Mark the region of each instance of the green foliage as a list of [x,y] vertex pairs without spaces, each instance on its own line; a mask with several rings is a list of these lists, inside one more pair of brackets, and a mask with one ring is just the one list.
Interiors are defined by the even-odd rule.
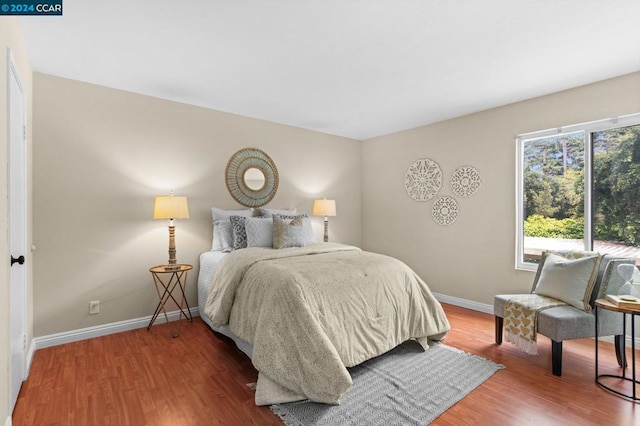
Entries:
[[561,219],[577,216],[580,212],[583,197],[584,177],[584,132],[575,132],[526,141],[524,150],[525,210],[525,216],[537,214],[552,218]]
[[622,242],[640,246],[640,126],[629,127],[594,133],[594,193],[595,197],[594,214],[594,234],[597,239]]
[[574,239],[582,239],[584,235],[584,219],[580,218],[576,219],[572,218],[567,218],[559,220],[554,218],[545,217],[541,215],[535,214],[527,218],[524,224],[524,230],[525,236],[536,237]]
[[[524,181],[525,235],[558,238],[583,238],[584,212],[584,134],[579,132],[526,141],[524,152]],[[636,125],[592,133],[593,147],[592,189],[593,209],[593,238],[601,241],[611,241],[640,246],[640,126]]]

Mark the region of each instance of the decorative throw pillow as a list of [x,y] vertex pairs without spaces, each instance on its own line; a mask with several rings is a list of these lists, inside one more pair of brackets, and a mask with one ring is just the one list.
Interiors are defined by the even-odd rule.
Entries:
[[292,220],[298,218],[302,219],[305,237],[305,246],[310,245],[316,244],[316,239],[313,230],[310,218],[307,214],[302,214],[297,216],[291,215],[279,215],[281,219]]
[[[247,243],[246,222],[247,217],[241,216],[231,216],[230,219],[232,227],[232,246],[233,250],[239,249],[247,247]],[[263,217],[256,217],[251,219],[256,219],[265,220],[271,218]]]
[[248,247],[247,246],[247,238],[246,234],[245,221],[246,217],[240,216],[231,216],[230,218],[232,229],[232,247],[234,250]]
[[597,277],[598,269],[601,258],[599,254],[573,259],[554,253],[547,253],[541,261],[540,272],[535,291],[536,294],[548,296],[560,300],[586,312],[590,312],[591,308],[589,302]]
[[305,247],[307,237],[306,235],[302,217],[297,217],[291,220],[283,219],[278,215],[273,215],[273,247],[276,249],[280,249],[290,247]]
[[296,215],[296,208],[284,209],[278,209],[264,208],[260,207],[259,209],[258,207],[258,215],[264,217],[271,217],[274,215]]
[[253,217],[245,219],[245,227],[247,238],[247,247],[273,247],[273,218],[261,218]]
[[223,210],[214,207],[212,208],[213,224],[213,235],[212,250],[227,252],[233,250],[232,228],[230,220],[230,216],[236,216],[251,217],[253,213],[252,209],[236,210]]

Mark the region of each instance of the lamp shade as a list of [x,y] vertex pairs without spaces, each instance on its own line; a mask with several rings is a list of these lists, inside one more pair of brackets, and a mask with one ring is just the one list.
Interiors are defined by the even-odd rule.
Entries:
[[335,200],[330,200],[324,199],[322,200],[315,200],[313,207],[313,215],[322,216],[336,216],[336,205]]
[[153,215],[154,219],[178,219],[189,218],[188,204],[186,196],[177,196],[169,195],[167,196],[159,196],[155,197],[154,215]]

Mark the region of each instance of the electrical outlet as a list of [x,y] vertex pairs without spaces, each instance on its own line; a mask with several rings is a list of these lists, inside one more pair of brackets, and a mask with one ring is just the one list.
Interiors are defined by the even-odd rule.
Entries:
[[98,301],[90,301],[89,304],[89,314],[91,315],[100,313],[99,312],[99,306],[100,302]]

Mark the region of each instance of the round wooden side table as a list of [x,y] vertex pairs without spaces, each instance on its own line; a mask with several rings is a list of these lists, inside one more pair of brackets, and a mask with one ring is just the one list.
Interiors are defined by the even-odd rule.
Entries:
[[[169,268],[165,265],[155,266],[149,269],[154,279],[154,285],[158,294],[159,302],[147,328],[149,330],[157,318],[160,312],[163,312],[172,337],[178,337],[180,333],[180,328],[182,316],[192,323],[192,317],[185,292],[187,281],[187,272],[192,269],[192,265],[184,264],[180,264]],[[173,331],[166,312],[165,305],[171,299],[179,309],[177,331]],[[177,287],[180,292],[180,302],[177,301],[173,294]]]
[[[597,299],[595,302],[595,375],[596,383],[601,387],[615,394],[636,402],[640,400],[636,391],[636,385],[640,384],[636,377],[635,346],[635,320],[636,316],[640,315],[640,309],[636,308],[630,308],[619,306],[606,299]],[[623,345],[621,358],[622,374],[618,375],[612,374],[599,374],[598,369],[598,309],[604,309],[620,313],[622,314],[623,328]],[[626,348],[626,316],[630,314],[631,320],[631,375],[627,377],[625,346]],[[614,388],[603,381],[606,378],[622,380],[625,384],[630,384],[631,391],[624,390],[620,387]]]

